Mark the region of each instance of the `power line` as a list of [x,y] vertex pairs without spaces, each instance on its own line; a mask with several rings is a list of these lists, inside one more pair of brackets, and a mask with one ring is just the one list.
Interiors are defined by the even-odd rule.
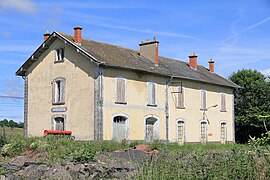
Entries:
[[18,99],[24,99],[24,97],[16,96],[6,96],[0,95],[0,98],[5,98]]

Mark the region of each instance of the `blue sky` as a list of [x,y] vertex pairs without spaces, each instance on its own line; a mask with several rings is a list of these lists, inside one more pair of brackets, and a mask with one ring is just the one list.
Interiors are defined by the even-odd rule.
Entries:
[[[227,77],[239,69],[248,68],[258,70],[269,76],[270,74],[270,0],[251,0],[225,1],[207,0],[201,1],[189,0],[161,1],[155,0],[151,1],[125,0],[127,1],[113,0],[104,1],[100,0],[82,1],[76,0],[72,1],[64,0],[0,0],[0,83],[0,96],[23,96],[23,79],[15,76],[15,72],[20,66],[43,41],[43,33],[57,31],[73,35],[73,26],[83,26],[83,37],[135,49],[139,48],[138,43],[142,40],[151,39],[155,35],[160,42],[159,51],[160,55],[187,61],[188,55],[194,52],[198,55],[198,63],[207,67],[210,58],[215,59],[215,69],[217,73]],[[0,119],[4,117],[11,117],[17,121],[23,121],[23,102],[18,100],[0,98]]]

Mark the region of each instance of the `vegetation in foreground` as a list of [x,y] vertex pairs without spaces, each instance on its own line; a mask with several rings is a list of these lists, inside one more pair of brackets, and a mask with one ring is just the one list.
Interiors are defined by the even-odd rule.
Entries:
[[[270,179],[270,157],[267,149],[270,141],[270,132],[262,138],[250,140],[250,145],[200,145],[188,145],[180,146],[176,144],[165,145],[158,142],[149,145],[154,149],[159,150],[160,154],[140,163],[136,171],[136,178],[141,179]],[[121,149],[125,149],[136,146],[139,142],[134,142],[130,144],[124,144],[111,141],[94,142],[76,141],[56,136],[48,136],[43,138],[33,138],[17,137],[12,140],[2,148],[2,155],[5,157],[4,160],[15,156],[34,154],[39,162],[44,162],[50,165],[70,159],[79,163],[94,161],[96,156],[100,153],[105,152],[109,152]],[[1,169],[1,172],[5,173],[5,169]]]

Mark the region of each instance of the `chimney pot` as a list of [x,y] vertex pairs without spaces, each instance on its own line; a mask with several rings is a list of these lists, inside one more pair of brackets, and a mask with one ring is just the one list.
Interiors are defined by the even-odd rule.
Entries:
[[153,40],[156,41],[156,37],[154,35]]
[[50,34],[47,30],[46,33],[43,34],[44,38],[44,42],[45,41],[50,37]]
[[82,27],[77,26],[75,27],[74,28],[74,40],[76,44],[81,45],[82,39]]
[[198,56],[194,53],[192,53],[189,57],[189,66],[193,69],[197,70],[197,58]]
[[209,62],[209,68],[210,72],[214,73],[214,63],[213,59],[210,59]]

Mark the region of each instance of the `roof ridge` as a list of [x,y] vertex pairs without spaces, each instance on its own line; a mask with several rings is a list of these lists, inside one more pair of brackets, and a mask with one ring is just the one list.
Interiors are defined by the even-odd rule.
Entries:
[[[104,42],[102,42],[90,39],[84,38],[81,39],[84,41],[90,41],[101,44],[113,46],[119,48],[126,49],[132,51],[136,52],[134,53],[139,53],[139,50],[135,50],[135,49],[128,48],[121,46],[117,45]],[[73,37],[73,36],[60,32],[57,32],[64,36],[66,36]]]

